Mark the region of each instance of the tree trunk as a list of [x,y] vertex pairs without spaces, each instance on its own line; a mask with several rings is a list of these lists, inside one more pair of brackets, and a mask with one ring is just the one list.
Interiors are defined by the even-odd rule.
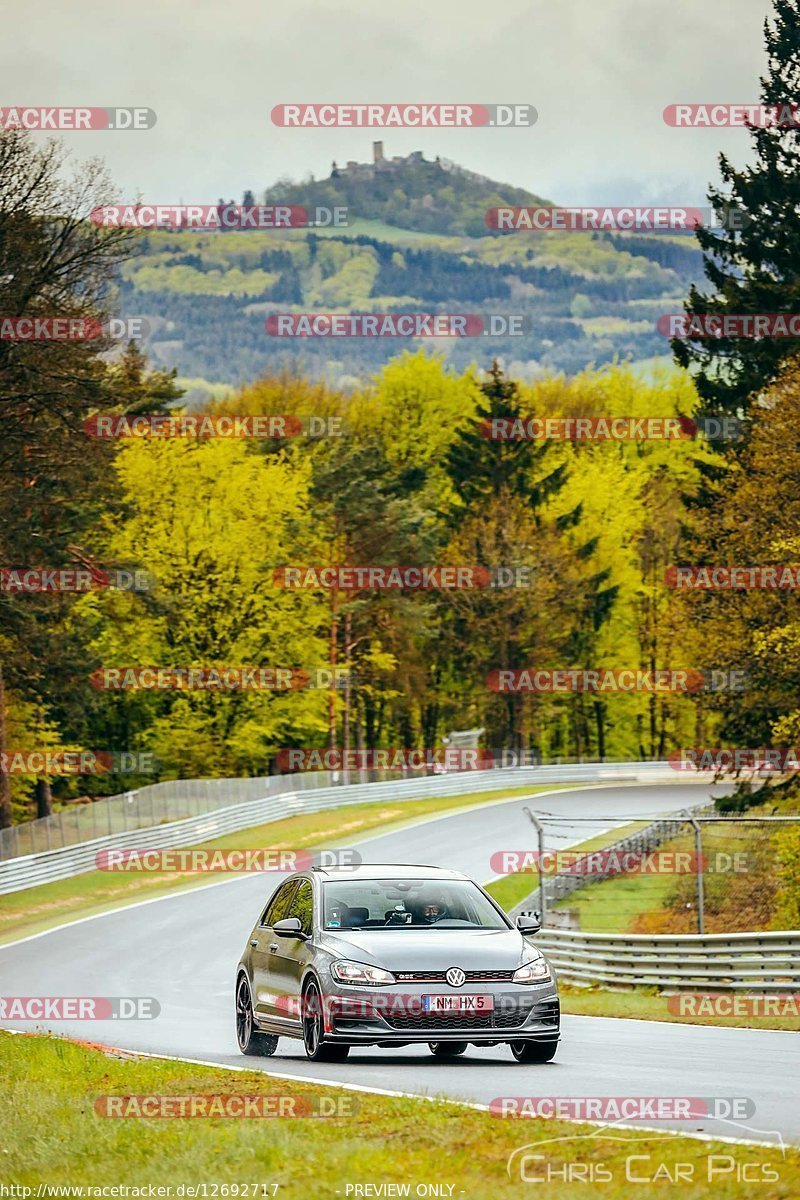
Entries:
[[[12,824],[12,815],[10,781],[9,776],[4,770],[0,769],[0,828],[9,828]],[[0,768],[3,766],[7,749],[5,692],[2,665],[0,663]]]
[[343,716],[343,743],[344,763],[343,778],[345,785],[350,783],[349,757],[350,747],[351,686],[350,674],[352,643],[352,628],[351,613],[347,611],[344,618],[344,635],[345,677]]
[[600,700],[593,701],[595,713],[597,740],[597,753],[598,757],[601,762],[605,762],[605,710],[603,702]]
[[49,817],[52,813],[52,800],[50,782],[46,777],[39,777],[36,782],[35,792],[36,802],[37,818]]
[[331,675],[331,679],[328,697],[329,745],[331,751],[335,752],[337,748],[336,719],[336,691],[334,684],[337,661],[337,640],[338,624],[336,604],[336,591],[331,591],[331,619],[330,624],[329,663]]

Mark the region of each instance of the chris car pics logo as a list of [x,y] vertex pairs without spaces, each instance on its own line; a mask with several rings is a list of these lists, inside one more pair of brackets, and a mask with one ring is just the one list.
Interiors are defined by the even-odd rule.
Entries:
[[[780,1168],[785,1157],[785,1145],[779,1131],[758,1129],[739,1120],[718,1116],[717,1120],[731,1126],[728,1136],[746,1140],[768,1141],[767,1146],[733,1145],[720,1152],[685,1155],[683,1162],[670,1147],[675,1134],[659,1135],[656,1130],[646,1131],[627,1129],[618,1123],[604,1125],[588,1134],[578,1134],[532,1141],[514,1150],[507,1160],[507,1176],[526,1184],[602,1184],[675,1185],[682,1189],[730,1182],[756,1184],[775,1183],[781,1180]],[[658,1150],[658,1143],[664,1143],[663,1151]]]

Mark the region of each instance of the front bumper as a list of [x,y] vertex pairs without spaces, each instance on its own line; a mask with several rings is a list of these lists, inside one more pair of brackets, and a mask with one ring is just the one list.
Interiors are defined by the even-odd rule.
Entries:
[[[341,986],[325,997],[325,1039],[333,1042],[397,1044],[426,1043],[430,1041],[494,1043],[521,1039],[551,1041],[560,1037],[560,1007],[557,990],[552,980],[539,985],[488,986],[454,989],[436,984],[409,988],[400,993],[396,987],[384,989],[349,987]],[[493,995],[494,1008],[483,1014],[463,1013],[431,1014],[423,1010],[421,996],[433,993],[459,995]]]

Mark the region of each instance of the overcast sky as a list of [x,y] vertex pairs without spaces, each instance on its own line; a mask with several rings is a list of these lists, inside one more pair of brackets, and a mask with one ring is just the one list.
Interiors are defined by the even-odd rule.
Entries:
[[[144,105],[157,111],[158,121],[153,131],[76,133],[63,136],[77,156],[103,156],[124,200],[140,195],[151,202],[207,202],[269,185],[281,177],[326,176],[332,160],[369,159],[372,140],[383,137],[388,155],[419,149],[564,203],[702,202],[708,180],[717,180],[716,156],[723,148],[740,165],[749,157],[749,139],[744,131],[668,128],[661,117],[665,105],[677,102],[750,102],[758,100],[758,76],[765,69],[761,24],[773,6],[765,0],[560,0],[403,0],[295,0],[281,5],[272,0],[141,0],[127,7],[96,0],[29,0],[24,6],[0,0],[0,105]],[[281,129],[270,124],[273,105],[295,101],[531,103],[540,117],[534,128],[441,130]]]

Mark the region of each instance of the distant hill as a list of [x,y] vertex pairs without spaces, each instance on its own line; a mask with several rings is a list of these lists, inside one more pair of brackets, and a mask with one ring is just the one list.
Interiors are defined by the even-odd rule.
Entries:
[[439,339],[428,342],[460,368],[473,361],[484,367],[495,354],[521,374],[532,376],[545,371],[572,372],[619,357],[644,362],[669,354],[667,341],[655,328],[662,313],[679,311],[690,282],[702,279],[702,260],[693,238],[673,235],[548,232],[493,233],[484,222],[487,207],[549,203],[529,192],[501,184],[447,163],[426,161],[418,153],[403,159],[339,166],[327,181],[277,184],[256,201],[348,207],[347,228],[199,233],[160,231],[141,235],[138,255],[123,267],[122,296],[125,315],[145,315],[153,327],[146,348],[153,360],[197,381],[235,385],[286,365],[345,385],[374,372],[391,356],[420,344],[419,338],[280,338],[267,335],[264,318],[273,312],[442,312],[523,315],[525,335]]
[[404,229],[447,235],[481,237],[490,233],[485,218],[487,209],[501,205],[524,206],[545,205],[548,201],[524,189],[498,183],[446,160],[427,161],[421,152],[389,158],[383,158],[383,143],[376,143],[372,163],[350,162],[341,166],[334,164],[329,179],[303,184],[287,184],[284,180],[264,192],[265,204],[282,202],[299,205],[344,205],[359,217]]

